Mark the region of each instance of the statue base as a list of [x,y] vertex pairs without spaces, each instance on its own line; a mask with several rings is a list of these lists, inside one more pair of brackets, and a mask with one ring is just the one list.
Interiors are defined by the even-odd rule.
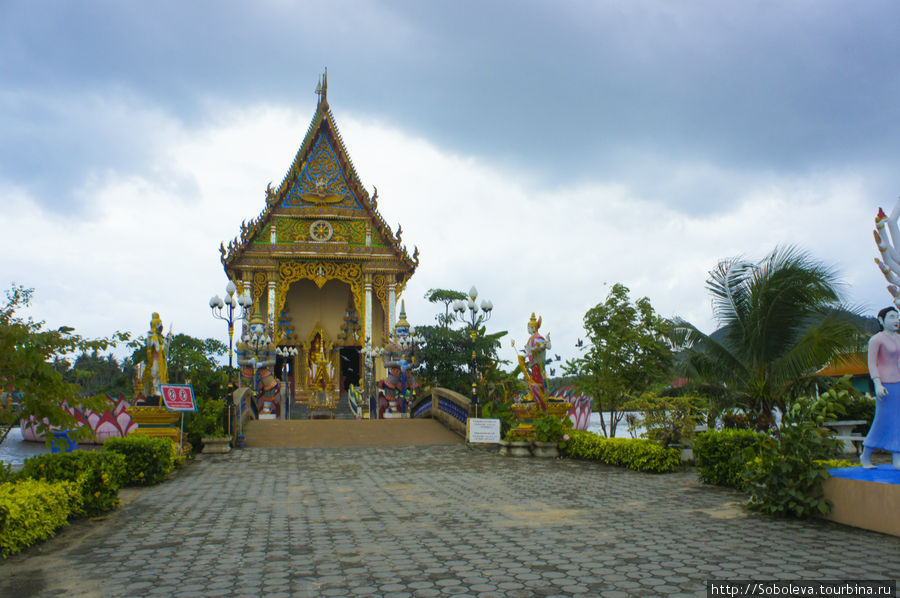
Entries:
[[900,510],[900,470],[896,470],[890,465],[880,465],[873,469],[866,469],[859,467],[841,468],[828,470],[832,477],[823,482],[824,496],[833,502],[833,510],[823,518],[839,523],[900,537],[900,519],[896,515]]

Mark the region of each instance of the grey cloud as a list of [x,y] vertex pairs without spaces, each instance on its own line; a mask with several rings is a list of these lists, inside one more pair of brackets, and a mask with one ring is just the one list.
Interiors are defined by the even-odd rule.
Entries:
[[410,0],[397,2],[282,3],[278,2],[84,2],[5,3],[0,10],[0,73],[5,96],[40,98],[30,106],[16,105],[0,125],[4,177],[41,189],[48,199],[62,194],[92,170],[141,168],[146,153],[130,130],[102,133],[106,118],[70,102],[99,89],[124,89],[136,102],[186,124],[209,120],[209,98],[231,106],[260,102],[313,107],[315,77],[329,66],[331,105],[409,129],[453,151],[511,164],[545,180],[630,177],[665,181],[666,172],[645,171],[625,158],[634,154],[657,154],[754,173],[802,171],[858,165],[889,171],[900,157],[896,141],[900,110],[900,41],[892,30],[900,15],[900,4],[885,0],[849,6],[839,1],[774,3],[702,2],[486,2],[424,3]]

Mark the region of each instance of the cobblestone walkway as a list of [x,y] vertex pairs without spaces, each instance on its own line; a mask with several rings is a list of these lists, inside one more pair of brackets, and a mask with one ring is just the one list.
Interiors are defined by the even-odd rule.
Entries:
[[741,509],[742,494],[697,483],[695,470],[669,475],[642,474],[592,463],[563,460],[516,459],[458,446],[357,449],[248,449],[221,456],[203,456],[161,486],[124,492],[125,506],[102,520],[77,523],[54,538],[0,563],[0,596],[262,596],[274,598],[293,596],[704,596],[707,579],[897,580],[900,576],[900,539],[822,521],[802,522],[769,518]]

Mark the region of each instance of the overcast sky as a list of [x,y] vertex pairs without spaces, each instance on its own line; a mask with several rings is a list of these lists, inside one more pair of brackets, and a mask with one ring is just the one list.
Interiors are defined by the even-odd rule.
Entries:
[[283,180],[315,112],[317,78],[328,67],[328,101],[364,186],[378,188],[380,212],[394,229],[401,222],[404,242],[421,251],[421,264],[404,293],[411,323],[431,323],[436,310],[422,299],[428,288],[477,289],[496,306],[489,330],[508,330],[521,347],[531,311],[539,314],[561,356],[573,357],[585,310],[605,299],[610,285],[620,281],[666,316],[682,316],[710,332],[715,326],[704,280],[718,260],[738,255],[759,259],[779,244],[795,244],[840,271],[849,301],[873,312],[891,300],[874,262],[873,219],[879,205],[889,211],[900,192],[900,3],[894,0],[860,2],[597,1],[305,2],[273,1],[0,1],[0,282],[36,288],[34,316],[93,337],[124,329],[143,334],[154,310],[178,332],[226,340],[226,325],[212,318],[207,303],[226,283],[217,248],[263,209],[266,184]]

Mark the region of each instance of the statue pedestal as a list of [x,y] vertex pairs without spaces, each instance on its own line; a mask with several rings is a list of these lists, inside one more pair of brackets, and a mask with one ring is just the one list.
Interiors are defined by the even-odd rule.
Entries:
[[860,467],[842,468],[829,470],[832,476],[823,483],[824,495],[833,502],[833,510],[825,518],[835,522],[900,537],[900,519],[897,515],[900,510],[900,470],[894,470],[891,465],[881,465],[873,469],[865,469]]

